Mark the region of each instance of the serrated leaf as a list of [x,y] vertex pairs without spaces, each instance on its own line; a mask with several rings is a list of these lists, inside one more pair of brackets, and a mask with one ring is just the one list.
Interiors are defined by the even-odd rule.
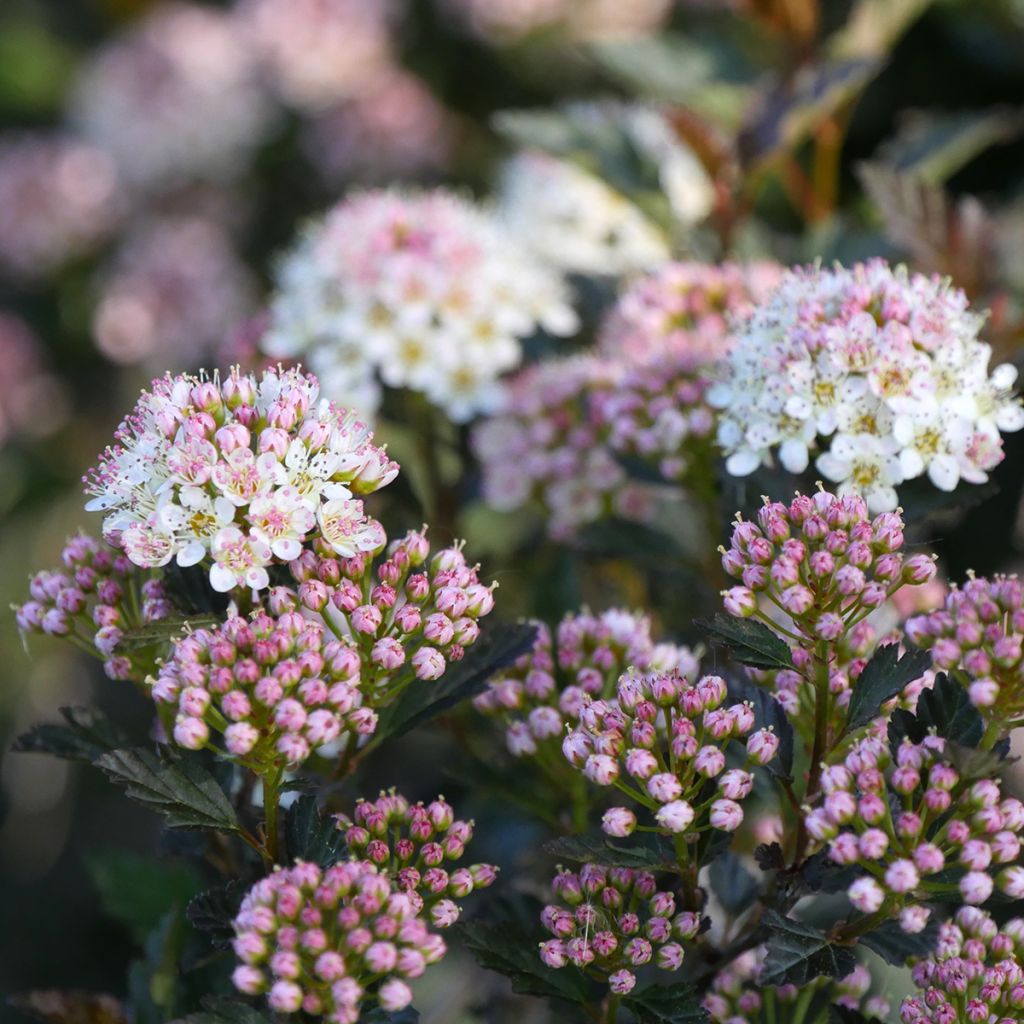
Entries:
[[207,996],[202,1003],[203,1009],[199,1011],[180,1018],[180,1024],[273,1024],[276,1018],[274,1014],[254,1007],[246,1003],[226,997],[216,996]]
[[664,870],[675,866],[675,857],[671,847],[659,834],[634,835],[633,841],[613,839],[602,834],[562,837],[544,842],[543,850],[552,856],[579,863],[594,862],[610,867],[619,867],[654,870]]
[[853,971],[857,961],[851,949],[830,944],[822,931],[806,923],[782,916],[772,909],[766,909],[761,922],[768,928],[767,953],[760,981],[764,985],[792,984],[802,987],[820,975],[840,979]]
[[905,966],[908,957],[926,957],[935,947],[939,939],[940,923],[933,914],[922,931],[915,934],[908,934],[904,932],[897,921],[891,920],[886,922],[880,927],[861,936],[859,942],[879,955],[887,962],[896,966]]
[[779,749],[774,759],[766,766],[769,772],[779,778],[790,779],[792,774],[794,751],[794,733],[792,723],[779,701],[766,689],[744,676],[734,676],[727,680],[729,695],[734,701],[749,702],[753,705],[756,728],[771,728],[779,739]]
[[632,993],[624,999],[622,1005],[632,1013],[637,1024],[704,1024],[712,1019],[701,1003],[701,998],[691,986],[685,983],[669,985],[650,985],[641,991]]
[[777,841],[770,844],[760,844],[755,848],[754,857],[756,863],[762,871],[780,871],[786,868],[784,853],[781,846]]
[[480,637],[467,651],[463,659],[451,665],[436,682],[414,681],[392,705],[381,709],[378,727],[372,739],[376,746],[385,739],[402,735],[418,725],[483,690],[492,675],[532,649],[536,635],[536,626],[528,623],[506,624],[485,620]]
[[6,1000],[11,1007],[23,1013],[54,1024],[127,1024],[128,1016],[122,1003],[112,995],[73,990],[35,990],[11,995]]
[[316,795],[312,793],[303,793],[291,805],[285,814],[284,835],[289,860],[299,859],[312,862],[324,868],[332,866],[343,856],[346,848],[343,833],[339,830],[333,817],[321,815]]
[[94,762],[117,784],[125,787],[127,795],[165,815],[169,828],[207,828],[225,831],[237,831],[239,827],[234,809],[212,775],[193,759],[185,758],[175,763],[162,761],[150,751],[143,748],[112,750]]
[[37,724],[29,731],[16,739],[11,749],[16,752],[36,752],[47,753],[63,759],[91,763],[106,752],[127,745],[128,737],[121,729],[95,708],[68,706],[59,709],[66,725],[47,723]]
[[945,673],[938,673],[931,688],[921,691],[915,714],[897,708],[889,721],[888,736],[891,749],[895,753],[905,736],[915,743],[921,743],[932,728],[938,736],[968,747],[976,747],[984,734],[984,724],[978,711],[971,703],[966,690]]
[[450,930],[456,933],[481,966],[508,977],[515,992],[577,1004],[584,1004],[591,998],[591,987],[584,976],[576,970],[555,970],[545,967],[538,956],[538,940],[507,924],[495,925],[472,921],[458,923]]
[[921,677],[932,665],[930,652],[911,647],[901,656],[898,642],[879,646],[857,679],[852,689],[847,716],[847,729],[852,730],[866,725],[880,714],[882,705],[903,690],[908,683]]
[[705,634],[711,643],[729,648],[735,660],[751,667],[765,669],[793,669],[791,652],[787,644],[765,624],[751,619],[739,619],[719,613],[708,619],[696,619],[694,625]]
[[760,890],[759,882],[747,869],[738,855],[732,851],[727,851],[711,864],[709,875],[712,890],[725,911],[731,915],[736,915],[751,907]]
[[103,912],[128,928],[140,941],[156,927],[172,908],[184,906],[201,888],[201,880],[195,869],[184,863],[143,857],[122,851],[110,851],[89,857],[87,864],[92,881],[99,894]]
[[194,928],[207,934],[213,947],[219,949],[227,949],[234,935],[233,923],[247,888],[240,880],[233,879],[224,885],[204,891],[193,897],[186,907],[186,916],[189,922]]

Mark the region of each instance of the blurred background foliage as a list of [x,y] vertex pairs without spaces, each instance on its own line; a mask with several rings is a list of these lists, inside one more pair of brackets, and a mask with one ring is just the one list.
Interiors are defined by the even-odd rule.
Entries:
[[[148,0],[4,0],[0,12],[0,563],[4,605],[21,598],[29,571],[49,564],[66,534],[88,523],[77,482],[151,373],[229,361],[239,342],[223,321],[258,312],[277,256],[305,219],[361,184],[445,182],[485,197],[505,156],[522,144],[578,162],[633,200],[655,221],[665,217],[663,194],[619,132],[596,130],[563,105],[579,98],[620,97],[665,103],[675,129],[699,157],[714,185],[713,211],[700,226],[675,234],[675,251],[705,259],[769,255],[783,262],[899,256],[923,270],[949,274],[992,314],[986,335],[999,356],[1019,363],[1024,322],[1024,2],[1014,0],[714,0],[646,1],[361,0],[387,29],[384,81],[405,83],[393,98],[365,90],[368,74],[323,105],[275,101],[269,127],[219,181],[189,175],[157,189],[111,184],[109,223],[44,266],[18,260],[49,211],[47,156],[27,184],[9,168],[8,144],[73,132],[84,68],[160,6]],[[5,907],[0,992],[52,987],[124,993],[124,962],[141,958],[134,982],[158,991],[183,953],[166,934],[156,945],[141,938],[199,887],[150,816],[128,804],[95,773],[48,758],[5,755],[0,798],[0,904]],[[535,523],[498,518],[472,500],[475,480],[463,461],[451,457],[439,472],[462,499],[462,512],[441,526],[466,536],[488,574],[500,580],[504,616],[529,612],[551,618],[589,598],[597,605],[658,603],[666,632],[687,640],[690,616],[717,591],[716,581],[683,566],[702,535],[677,514],[670,530],[682,552],[677,557],[646,533],[611,527],[570,549],[538,542]],[[0,620],[0,735],[4,742],[59,706],[94,701],[140,733],[147,729],[147,708],[135,695],[64,652],[37,644],[26,658],[11,615]],[[361,786],[415,779],[409,797],[432,796],[440,788],[479,823],[475,856],[509,863],[536,857],[537,825],[479,788],[467,795],[458,779],[467,768],[434,731],[419,737]],[[951,574],[1012,568],[1017,560],[1024,437],[1011,435],[993,499],[939,519],[931,537]],[[502,1020],[503,1001],[455,955],[435,980],[428,1021]],[[405,470],[392,522],[419,523],[418,503],[439,504],[402,405],[382,431]],[[133,324],[99,316],[116,279],[157,324],[143,352],[119,344]],[[214,311],[199,325],[209,336],[186,344],[204,302]],[[171,241],[171,223],[184,218],[204,226]],[[719,532],[735,506],[757,495],[729,491]],[[606,303],[609,288],[580,286],[581,298]],[[138,240],[155,224],[149,250]],[[198,284],[183,271],[200,266]]]

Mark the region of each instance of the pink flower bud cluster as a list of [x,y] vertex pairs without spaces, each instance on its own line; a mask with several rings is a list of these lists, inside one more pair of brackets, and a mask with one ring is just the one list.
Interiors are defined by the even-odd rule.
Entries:
[[1024,919],[1017,917],[1000,926],[985,912],[975,907],[962,907],[953,920],[942,925],[937,950],[913,967],[912,977],[921,994],[905,998],[901,1004],[899,1019],[903,1024],[1014,1024],[1024,1016],[1024,969],[1021,964],[1024,951]]
[[636,984],[636,970],[650,963],[666,971],[677,971],[685,958],[683,943],[694,939],[701,925],[700,914],[677,910],[676,898],[670,891],[659,891],[654,874],[625,868],[611,868],[588,862],[575,873],[560,868],[551,885],[558,901],[545,907],[541,915],[542,926],[555,937],[540,944],[540,958],[545,965],[558,970],[570,964],[606,981],[614,995],[628,994]]
[[449,927],[458,920],[462,909],[456,902],[477,889],[488,887],[496,880],[498,870],[495,866],[481,863],[452,869],[452,863],[461,859],[474,831],[473,823],[455,819],[454,811],[441,796],[428,804],[412,804],[392,790],[375,801],[358,800],[352,818],[338,814],[336,821],[344,832],[346,845],[353,854],[389,872],[399,890],[416,894],[434,926],[441,929]]
[[179,566],[207,564],[213,589],[224,592],[237,588],[265,589],[269,584],[268,565],[297,559],[306,543],[319,538],[342,557],[380,549],[386,541],[382,526],[365,514],[362,502],[353,495],[370,493],[390,483],[399,472],[364,423],[321,397],[318,381],[299,370],[266,369],[259,377],[234,370],[226,377],[169,376],[156,380],[116,432],[117,444],[104,453],[98,466],[85,478],[86,491],[94,496],[86,508],[105,511],[104,534],[119,540],[131,561],[142,567],[164,566],[174,558]]
[[413,999],[408,980],[420,977],[428,966],[438,962],[447,951],[443,939],[429,928],[416,893],[399,890],[392,877],[367,861],[341,862],[325,870],[301,860],[258,881],[246,895],[234,923],[234,950],[240,962],[232,977],[236,989],[248,995],[266,994],[267,1004],[276,1014],[304,1013],[337,1024],[357,1024],[362,1008],[378,1005],[390,1013],[406,1008]]
[[479,581],[478,568],[467,563],[460,544],[431,553],[425,526],[391,543],[376,565],[366,553],[340,558],[321,540],[290,564],[299,604],[305,611],[318,613],[333,632],[346,638],[358,651],[363,663],[363,688],[371,705],[379,707],[412,679],[435,680],[475,642],[480,632],[479,620],[494,608],[493,585],[487,587]]
[[103,661],[106,674],[113,679],[140,679],[144,673],[130,653],[117,650],[127,630],[167,618],[172,610],[161,581],[147,578],[121,551],[82,533],[68,539],[61,556],[64,569],[38,572],[29,583],[30,600],[16,608],[17,625],[24,632],[71,638],[95,652]]
[[698,662],[689,649],[666,643],[656,644],[652,638],[650,617],[622,609],[612,609],[596,615],[586,611],[567,614],[558,625],[554,644],[548,626],[537,622],[537,638],[532,651],[520,658],[511,668],[493,678],[488,689],[475,698],[474,705],[480,712],[500,718],[506,727],[506,744],[515,757],[535,756],[542,747],[560,744],[567,728],[576,726],[587,698],[613,698],[619,677],[631,666],[641,671],[676,671],[688,676],[698,672]]
[[360,653],[350,642],[335,637],[320,623],[308,620],[294,610],[275,615],[260,610],[249,621],[236,615],[214,629],[201,629],[174,643],[172,657],[163,665],[151,688],[155,702],[175,707],[174,741],[186,749],[199,749],[215,742],[213,737],[221,734],[227,753],[261,769],[303,763],[317,748],[341,740],[355,743],[357,737],[374,733],[378,714],[365,704],[361,687],[362,669]]
[[906,625],[907,637],[914,643],[931,651],[934,667],[966,682],[971,702],[987,720],[1000,723],[1007,734],[1024,719],[1024,587],[1018,577],[998,575],[988,579],[972,575],[962,587],[951,586],[944,608],[909,619]]
[[867,871],[851,884],[847,894],[856,909],[867,915],[887,908],[908,933],[923,930],[930,912],[917,904],[944,890],[932,882],[939,873],[954,871],[962,901],[974,905],[985,903],[997,888],[1015,900],[1024,896],[1024,867],[1020,866],[1021,834],[1024,830],[1024,803],[1004,794],[996,780],[964,778],[945,753],[945,740],[931,735],[918,745],[905,738],[892,759],[886,740],[870,736],[852,745],[843,762],[822,768],[822,801],[805,815],[804,826],[812,839],[826,848],[836,864],[861,866]]
[[702,1004],[716,1024],[740,1024],[767,1019],[788,1020],[798,996],[809,988],[818,992],[828,991],[830,1004],[861,1012],[867,1018],[886,1019],[891,1008],[884,997],[870,997],[871,974],[863,964],[859,964],[843,979],[818,977],[799,989],[796,985],[766,986],[759,981],[768,947],[762,946],[742,954],[716,975]]
[[754,305],[765,300],[782,278],[782,267],[766,262],[745,266],[733,263],[711,264],[692,262],[671,262],[640,278],[623,292],[602,327],[599,344],[602,353],[613,358],[625,358],[633,363],[653,364],[666,359],[678,359],[693,370],[720,362],[731,348],[731,323],[749,313]]
[[[640,674],[633,671],[620,677],[616,701],[591,700],[582,707],[579,724],[563,741],[563,755],[592,782],[601,786],[616,786],[652,814],[660,832],[685,835],[690,842],[709,827],[732,833],[743,821],[742,801],[750,794],[754,783],[750,768],[770,762],[778,750],[779,738],[769,729],[752,730],[756,721],[751,706],[743,702],[725,706],[726,684],[721,677],[707,675],[693,685],[677,673]],[[609,808],[602,819],[602,829],[616,838],[630,835],[638,825],[635,812],[626,806]],[[733,739],[745,741],[747,753],[745,767],[726,770],[726,749]],[[709,796],[708,783],[715,783]]]

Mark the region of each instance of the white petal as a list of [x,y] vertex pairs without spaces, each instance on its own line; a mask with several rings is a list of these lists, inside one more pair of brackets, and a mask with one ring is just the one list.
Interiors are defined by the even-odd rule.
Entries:
[[725,464],[727,472],[733,476],[747,476],[754,472],[761,463],[760,457],[751,450],[741,450],[729,456]]
[[954,491],[959,481],[960,473],[956,458],[950,455],[937,455],[931,461],[928,468],[928,476],[932,483],[941,490],[948,492]]
[[806,470],[809,462],[809,456],[807,445],[800,440],[790,439],[781,445],[779,451],[779,461],[789,473],[800,474]]
[[201,541],[195,540],[188,543],[178,551],[176,560],[178,565],[182,567],[188,567],[197,564],[202,560],[206,553],[205,547]]
[[912,479],[921,475],[925,470],[925,463],[919,452],[915,449],[911,448],[907,448],[902,451],[899,456],[900,466],[904,479]]
[[833,452],[826,452],[819,456],[815,463],[817,469],[829,480],[835,482],[845,480],[849,475],[852,468],[849,462],[839,458]]
[[235,574],[220,564],[215,564],[211,567],[210,574],[210,583],[214,590],[220,593],[225,593],[231,590],[236,586],[237,580]]

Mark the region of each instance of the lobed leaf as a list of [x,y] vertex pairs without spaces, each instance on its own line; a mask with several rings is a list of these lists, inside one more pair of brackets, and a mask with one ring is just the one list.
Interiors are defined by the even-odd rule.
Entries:
[[238,879],[233,879],[224,885],[204,891],[193,897],[186,907],[186,917],[195,929],[207,933],[212,947],[219,949],[228,949],[234,934],[233,924],[247,887]]
[[546,853],[578,863],[595,862],[606,866],[654,870],[665,870],[675,867],[674,853],[664,837],[650,833],[635,835],[633,843],[615,839],[599,833],[589,835],[561,837],[544,843],[543,848]]
[[768,950],[760,980],[765,985],[793,984],[799,986],[806,985],[816,977],[825,976],[840,979],[849,974],[858,962],[851,949],[830,944],[823,932],[811,925],[783,916],[768,908],[761,920],[770,932],[767,942]]
[[330,867],[343,857],[346,847],[344,837],[332,816],[322,816],[315,793],[302,793],[290,806],[285,814],[284,827],[284,837],[289,861],[299,859],[313,862],[323,868]]
[[638,992],[632,993],[623,1000],[622,1005],[631,1012],[637,1024],[704,1024],[712,1019],[702,1004],[701,998],[688,983],[678,983],[669,985],[653,984]]
[[944,672],[935,676],[933,687],[921,691],[915,714],[897,708],[890,720],[887,737],[894,754],[905,736],[915,743],[920,743],[931,730],[944,739],[952,740],[966,747],[978,747],[984,732],[984,724],[979,712],[971,703],[966,689]]
[[909,648],[901,657],[899,643],[881,645],[868,662],[854,684],[848,707],[846,729],[853,730],[866,725],[880,714],[882,705],[903,690],[908,683],[921,677],[932,665],[930,652],[916,648]]
[[933,914],[923,931],[913,934],[909,934],[903,931],[898,922],[894,920],[887,921],[880,927],[861,936],[859,942],[879,955],[888,963],[902,967],[910,957],[924,957],[934,949],[939,939],[940,923]]
[[63,759],[91,763],[107,752],[126,745],[130,740],[122,729],[96,709],[76,706],[67,706],[59,709],[66,724],[45,723],[37,724],[28,732],[18,737],[12,745],[12,751],[47,753]]
[[273,1024],[276,1018],[272,1012],[256,1008],[246,1003],[223,996],[208,996],[202,1001],[203,1010],[182,1017],[176,1024]]
[[791,652],[787,644],[765,624],[752,619],[741,619],[719,613],[708,619],[698,619],[694,621],[695,626],[704,633],[712,644],[728,647],[734,659],[747,666],[763,669],[793,669]]

